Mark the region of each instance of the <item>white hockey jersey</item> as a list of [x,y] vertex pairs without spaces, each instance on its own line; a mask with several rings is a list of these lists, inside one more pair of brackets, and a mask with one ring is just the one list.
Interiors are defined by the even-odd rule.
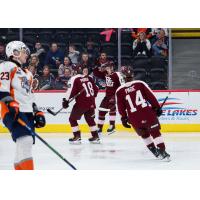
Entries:
[[0,102],[2,98],[2,94],[7,94],[7,93],[15,100],[19,103],[19,108],[20,112],[33,112],[32,104],[34,101],[34,95],[32,92],[32,85],[33,77],[31,72],[27,69],[23,70],[14,63],[9,61],[5,61],[0,64]]

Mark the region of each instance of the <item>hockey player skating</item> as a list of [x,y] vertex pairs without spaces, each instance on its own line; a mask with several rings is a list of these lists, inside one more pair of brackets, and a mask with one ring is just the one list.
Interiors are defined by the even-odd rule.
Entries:
[[109,61],[109,62],[106,63],[99,67],[96,67],[93,71],[94,76],[105,80],[106,82],[106,92],[105,96],[102,101],[99,108],[98,123],[98,130],[99,134],[101,134],[105,120],[105,116],[109,111],[109,123],[110,125],[108,129],[107,128],[107,133],[110,134],[114,132],[115,130],[116,109],[115,93],[118,87],[122,85],[123,81],[123,77],[121,76],[120,72],[114,72],[113,67],[114,67],[114,63]]
[[63,100],[62,104],[63,108],[68,108],[69,100],[75,96],[79,93],[81,93],[75,99],[76,102],[73,107],[70,115],[69,120],[73,133],[74,137],[69,139],[69,142],[75,144],[80,144],[81,142],[81,133],[78,124],[77,120],[80,120],[83,115],[84,115],[86,121],[89,126],[91,133],[92,137],[88,140],[92,143],[100,143],[100,141],[97,130],[96,123],[95,123],[93,115],[94,115],[96,106],[95,105],[95,96],[96,98],[98,92],[98,88],[95,84],[92,78],[88,74],[88,68],[84,67],[86,68],[82,68],[83,74],[79,74],[71,78],[69,82],[69,88],[67,91],[66,96]]
[[16,144],[16,148],[14,166],[16,170],[34,170],[34,165],[32,155],[32,146],[35,142],[35,138],[31,134],[26,128],[18,123],[17,120],[22,119],[34,132],[34,127],[40,128],[45,126],[45,118],[43,112],[39,111],[34,113],[33,108],[34,96],[32,92],[32,86],[33,76],[23,65],[26,61],[30,52],[27,46],[23,42],[19,41],[13,41],[8,43],[6,47],[6,53],[9,60],[0,64],[0,95],[1,117],[4,124],[10,131],[13,139]]
[[170,160],[170,155],[166,151],[164,142],[160,130],[160,124],[158,118],[162,114],[162,110],[159,104],[152,91],[147,84],[142,81],[133,81],[133,72],[129,69],[124,72],[125,76],[125,84],[117,89],[116,95],[118,110],[121,116],[121,120],[124,127],[131,128],[130,123],[137,133],[144,141],[148,149],[153,153],[155,157],[158,157],[162,159]]

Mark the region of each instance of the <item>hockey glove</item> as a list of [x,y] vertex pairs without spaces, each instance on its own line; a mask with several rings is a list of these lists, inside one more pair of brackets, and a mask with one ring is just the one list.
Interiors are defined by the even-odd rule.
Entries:
[[35,124],[33,125],[37,128],[41,128],[45,126],[46,124],[46,120],[43,112],[42,111],[39,111],[35,112],[34,118]]
[[122,125],[126,128],[131,128],[131,127],[128,123],[128,118],[126,117],[121,117]]
[[18,102],[17,102],[13,100],[12,101],[4,102],[6,103],[2,102],[1,105],[1,117],[3,122],[7,128],[11,129],[13,125],[13,124],[17,119],[19,111],[19,106]]
[[45,126],[46,124],[46,120],[43,112],[41,110],[40,112],[36,104],[34,102],[32,105],[34,114],[34,118],[35,124],[33,125],[37,128],[41,128]]
[[65,99],[67,98],[63,98],[63,100],[62,105],[64,109],[67,109],[69,106],[69,102]]

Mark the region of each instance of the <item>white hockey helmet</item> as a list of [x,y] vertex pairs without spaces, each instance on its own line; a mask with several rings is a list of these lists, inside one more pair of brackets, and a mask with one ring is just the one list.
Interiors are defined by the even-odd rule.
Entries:
[[20,57],[20,52],[23,50],[25,50],[26,54],[29,55],[30,55],[30,51],[29,49],[23,42],[19,41],[12,41],[8,43],[6,47],[6,54],[8,58],[12,56],[15,57]]

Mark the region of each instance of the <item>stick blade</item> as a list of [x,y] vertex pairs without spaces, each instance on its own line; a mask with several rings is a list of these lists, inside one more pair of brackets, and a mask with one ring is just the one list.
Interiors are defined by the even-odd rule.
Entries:
[[48,109],[47,108],[47,112],[48,112],[53,115],[55,116],[56,115],[52,110]]

